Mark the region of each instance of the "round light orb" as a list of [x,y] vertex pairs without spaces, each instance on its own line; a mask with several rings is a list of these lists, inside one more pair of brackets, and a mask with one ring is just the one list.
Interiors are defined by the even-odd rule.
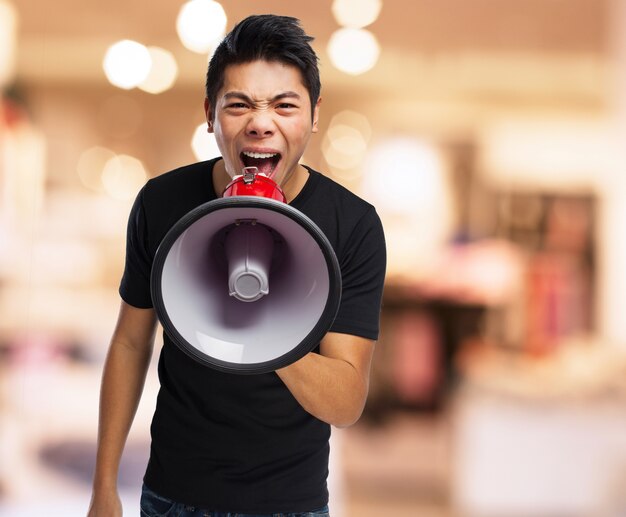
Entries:
[[181,7],[176,23],[176,29],[179,37],[183,45],[190,50],[201,54],[210,52],[217,42],[224,36],[227,23],[227,18],[224,10],[221,4],[213,0],[190,0]]
[[447,185],[447,173],[439,150],[430,143],[409,137],[397,137],[379,143],[368,152],[364,173],[363,192],[367,199],[375,200],[375,204],[385,211],[391,213],[411,213],[429,207],[438,207],[446,199]]
[[147,174],[141,161],[131,156],[122,154],[114,156],[106,162],[102,172],[102,183],[106,192],[115,199],[120,200],[128,200],[134,198],[138,192],[147,180]]
[[214,136],[213,134],[207,132],[207,125],[205,121],[195,129],[192,139],[191,146],[195,157],[200,161],[208,160],[220,156],[221,154]]
[[77,163],[77,172],[83,186],[93,191],[100,192],[104,191],[102,180],[102,176],[104,168],[108,161],[115,157],[115,153],[109,149],[99,146],[94,146],[82,152]]
[[333,115],[333,116],[330,122],[330,127],[343,124],[357,129],[362,135],[366,142],[370,140],[372,133],[371,125],[368,118],[364,115],[358,112],[351,110],[343,110]]
[[138,86],[141,90],[154,94],[158,94],[168,90],[173,86],[178,76],[178,67],[175,58],[171,52],[162,48],[152,46],[148,48],[152,65],[147,76]]
[[135,41],[129,40],[122,40],[109,47],[105,55],[103,62],[103,68],[109,82],[115,86],[124,89],[131,89],[139,85],[149,74],[152,63],[149,51],[145,46]]
[[328,164],[335,168],[342,169],[350,169],[356,167],[362,163],[367,147],[367,142],[359,130],[353,127],[342,124],[334,124],[329,127],[324,139],[322,149],[323,154]]
[[362,28],[374,22],[379,16],[382,6],[382,0],[334,0],[331,10],[338,24],[344,27],[353,28]]
[[329,41],[327,49],[332,63],[336,68],[346,73],[353,75],[359,75],[373,68],[377,61],[380,53],[380,47],[374,35],[370,32],[364,29],[343,28],[334,32]]

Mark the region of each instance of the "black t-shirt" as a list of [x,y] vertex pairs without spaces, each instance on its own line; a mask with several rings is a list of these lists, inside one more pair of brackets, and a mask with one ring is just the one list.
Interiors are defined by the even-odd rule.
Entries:
[[[330,426],[312,416],[303,409],[275,373],[248,375],[223,373],[196,362],[178,348],[164,332],[164,344],[159,361],[160,390],[151,429],[152,438],[151,453],[144,481],[153,490],[176,501],[211,510],[250,513],[290,512],[306,511],[324,506],[328,501],[327,485]],[[308,216],[327,236],[338,258],[342,277],[342,296],[339,311],[330,331],[377,339],[386,256],[382,225],[373,207],[341,186],[309,168],[309,177],[303,189],[290,204]],[[150,273],[155,253],[165,234],[183,215],[200,205],[217,198],[212,184],[212,170],[217,159],[183,167],[150,180],[139,193],[129,217],[125,269],[120,287],[121,298],[129,304],[141,308],[151,308]]]

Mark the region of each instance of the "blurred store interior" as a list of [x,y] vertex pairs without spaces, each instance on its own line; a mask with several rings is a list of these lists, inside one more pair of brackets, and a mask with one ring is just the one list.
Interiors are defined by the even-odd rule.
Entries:
[[[214,156],[216,148],[203,127],[204,73],[214,40],[248,13],[278,13],[300,18],[321,58],[322,88],[321,130],[312,140],[304,160],[374,203],[385,224],[389,257],[380,340],[377,346],[370,395],[362,420],[352,428],[333,431],[331,506],[334,516],[578,517],[626,515],[626,240],[626,2],[622,0],[377,0],[300,2],[261,0],[80,1],[0,0],[0,517],[85,515],[95,450],[100,373],[119,304],[117,289],[123,265],[126,219],[134,196],[145,180],[185,163]],[[127,515],[134,515],[148,446],[148,429],[158,385],[153,366],[125,454],[120,479]]]

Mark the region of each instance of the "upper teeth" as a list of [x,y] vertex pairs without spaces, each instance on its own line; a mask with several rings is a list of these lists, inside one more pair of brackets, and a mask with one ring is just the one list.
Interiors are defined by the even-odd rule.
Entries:
[[243,153],[244,155],[252,158],[261,159],[265,159],[273,157],[277,155],[279,153],[266,153],[254,152],[244,151]]

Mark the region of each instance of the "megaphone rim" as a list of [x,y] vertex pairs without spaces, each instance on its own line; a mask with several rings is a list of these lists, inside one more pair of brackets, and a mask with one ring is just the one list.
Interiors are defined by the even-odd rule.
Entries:
[[[340,267],[331,243],[322,231],[306,214],[283,202],[272,199],[255,196],[236,196],[212,200],[196,207],[180,218],[168,231],[157,248],[151,272],[151,294],[154,308],[165,331],[179,348],[192,358],[204,365],[223,372],[241,374],[255,374],[268,373],[293,363],[314,349],[329,329],[338,312],[342,288]],[[261,208],[278,212],[296,221],[316,242],[320,248],[327,266],[329,277],[329,294],[324,309],[316,324],[302,341],[288,352],[274,359],[258,363],[232,363],[204,354],[188,343],[178,331],[169,317],[163,300],[161,284],[163,270],[169,251],[180,236],[195,222],[206,215],[223,208]]]

